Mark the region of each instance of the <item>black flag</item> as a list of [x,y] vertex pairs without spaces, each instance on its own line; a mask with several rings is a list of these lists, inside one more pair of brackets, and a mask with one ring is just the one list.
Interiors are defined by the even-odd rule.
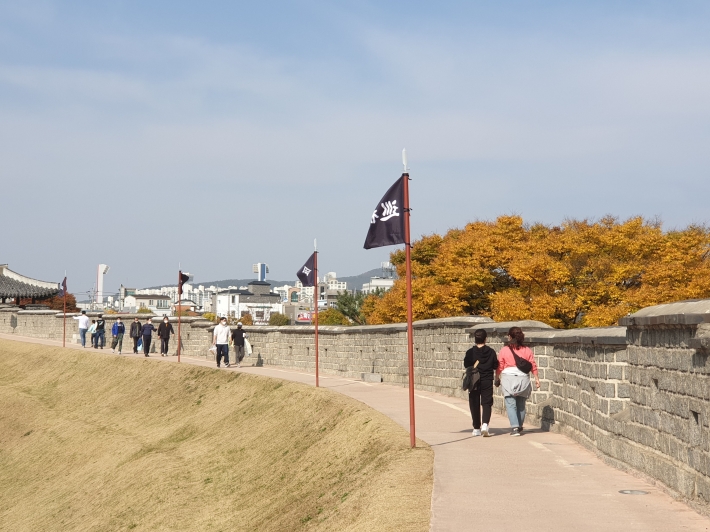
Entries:
[[374,248],[405,243],[404,234],[404,216],[403,212],[404,192],[404,179],[409,178],[405,173],[389,189],[380,201],[379,205],[372,214],[371,222],[364,246],[365,250]]
[[56,295],[59,297],[65,297],[65,296],[67,293],[67,282],[66,284],[67,279],[66,276],[61,284],[62,288],[62,290]]
[[180,279],[179,281],[178,290],[178,294],[182,296],[183,290],[183,285],[188,282],[189,278],[189,275],[185,274],[183,274],[180,270],[179,275]]
[[297,276],[301,282],[304,287],[311,287],[315,286],[315,274],[314,269],[315,251],[309,258],[300,270],[298,271]]

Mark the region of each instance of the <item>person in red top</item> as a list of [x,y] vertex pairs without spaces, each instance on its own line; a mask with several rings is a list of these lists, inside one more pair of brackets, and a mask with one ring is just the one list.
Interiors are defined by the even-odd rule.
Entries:
[[[496,373],[496,385],[501,385],[507,414],[509,418],[513,436],[521,436],[526,412],[525,408],[527,398],[531,396],[532,389],[530,373],[534,375],[536,388],[540,390],[540,385],[537,366],[531,349],[523,345],[524,339],[524,333],[520,327],[511,327],[508,334],[508,345],[502,348],[498,355],[499,364]],[[527,373],[519,368],[519,364],[525,366],[525,361],[520,364],[516,362],[516,357],[528,362],[532,369],[528,369]]]

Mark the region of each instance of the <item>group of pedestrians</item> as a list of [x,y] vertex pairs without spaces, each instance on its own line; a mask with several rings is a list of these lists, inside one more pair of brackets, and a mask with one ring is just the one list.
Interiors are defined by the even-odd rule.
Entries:
[[154,332],[156,333],[161,342],[160,349],[161,356],[168,356],[170,337],[175,334],[174,329],[167,316],[164,316],[163,320],[156,329],[152,322],[152,318],[148,318],[146,323],[142,324],[136,316],[131,326],[130,333],[133,343],[133,353],[136,355],[141,347],[145,357],[149,357]]
[[241,362],[245,355],[245,346],[248,335],[243,329],[243,323],[237,322],[237,328],[233,330],[228,326],[226,317],[222,317],[219,324],[214,328],[213,337],[213,350],[215,350],[216,362],[217,368],[221,367],[221,361],[224,360],[224,367],[231,367],[229,359],[229,347],[234,346],[236,363],[237,367],[241,367]]
[[106,323],[101,313],[98,315],[98,319],[90,321],[86,315],[86,311],[82,311],[81,315],[73,317],[78,320],[79,331],[81,344],[84,349],[86,346],[86,337],[88,333],[90,336],[90,347],[97,349],[103,349],[105,344],[105,327]]
[[538,370],[532,350],[524,345],[524,333],[520,327],[511,327],[508,332],[508,343],[497,354],[490,346],[486,345],[487,335],[486,331],[481,329],[474,331],[474,339],[475,345],[466,352],[464,359],[469,397],[469,404],[473,425],[473,436],[490,436],[489,426],[493,403],[493,387],[501,387],[504,399],[504,403],[510,424],[512,437],[522,435],[526,411],[526,402],[532,392],[531,373],[534,377],[536,389],[540,389]]
[[[148,318],[146,323],[142,324],[136,316],[129,330],[129,335],[133,342],[133,353],[137,354],[141,349],[145,357],[149,357],[154,331],[161,340],[160,350],[161,356],[168,356],[170,338],[175,334],[174,329],[166,315],[156,330],[152,322],[152,318]],[[86,348],[86,335],[90,335],[90,346],[96,349],[103,349],[105,344],[105,331],[106,323],[101,313],[96,320],[89,320],[85,310],[80,315],[73,318],[78,320],[80,340],[82,347]],[[118,354],[122,354],[123,339],[126,331],[126,327],[121,317],[117,317],[111,329],[112,338],[111,349],[114,354],[118,349]]]

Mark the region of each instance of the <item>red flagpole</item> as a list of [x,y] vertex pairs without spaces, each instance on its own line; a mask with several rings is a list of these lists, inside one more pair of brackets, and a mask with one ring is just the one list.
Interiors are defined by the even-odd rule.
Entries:
[[315,328],[315,371],[316,387],[319,387],[319,347],[318,324],[318,311],[319,289],[318,282],[317,249],[314,253],[314,282],[315,286],[314,288]]
[[409,190],[408,186],[409,176],[408,172],[403,174],[404,184],[404,229],[406,265],[406,286],[407,308],[407,331],[408,353],[409,385],[410,429],[410,443],[413,449],[416,445],[415,415],[414,392],[414,358],[413,329],[412,293],[411,282],[411,250],[410,227]]
[[64,310],[63,308],[64,313],[63,320],[63,347],[66,347],[66,290],[64,290],[64,295],[63,300]]
[[182,278],[182,273],[179,269],[178,284],[178,302],[177,306],[178,320],[178,328],[177,351],[177,357],[178,363],[180,363],[181,343],[181,300],[182,290],[181,286]]

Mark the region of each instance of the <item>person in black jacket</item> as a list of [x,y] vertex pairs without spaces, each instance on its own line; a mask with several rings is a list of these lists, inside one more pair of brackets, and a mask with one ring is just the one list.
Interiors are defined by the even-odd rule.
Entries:
[[[498,361],[496,353],[493,349],[486,345],[487,334],[485,330],[479,329],[474,331],[475,345],[466,352],[464,360],[464,368],[475,366],[478,361],[476,368],[480,374],[480,379],[475,389],[469,391],[469,405],[473,423],[473,436],[490,436],[488,425],[490,421],[493,402],[493,394],[494,374],[498,367]],[[481,420],[481,405],[482,407],[483,415]]]
[[142,326],[137,317],[135,317],[134,321],[131,325],[130,330],[130,336],[133,340],[133,353],[137,355],[138,349],[138,343],[142,335]]
[[96,323],[96,333],[94,339],[94,347],[95,349],[99,348],[103,349],[105,344],[105,321],[102,314],[99,314]]
[[165,316],[162,323],[159,325],[157,333],[161,340],[161,356],[167,356],[169,347],[169,343],[170,335],[173,334],[174,336],[174,330],[172,324],[169,323],[169,318]]
[[231,342],[234,346],[235,353],[235,357],[237,362],[237,367],[240,367],[240,364],[244,357],[245,353],[245,340],[248,336],[246,332],[242,329],[243,325],[242,322],[237,322],[237,329],[233,329],[231,332]]
[[152,323],[152,318],[148,318],[147,323],[144,324],[142,328],[142,336],[144,356],[149,357],[150,348],[152,339],[152,333],[156,330]]

